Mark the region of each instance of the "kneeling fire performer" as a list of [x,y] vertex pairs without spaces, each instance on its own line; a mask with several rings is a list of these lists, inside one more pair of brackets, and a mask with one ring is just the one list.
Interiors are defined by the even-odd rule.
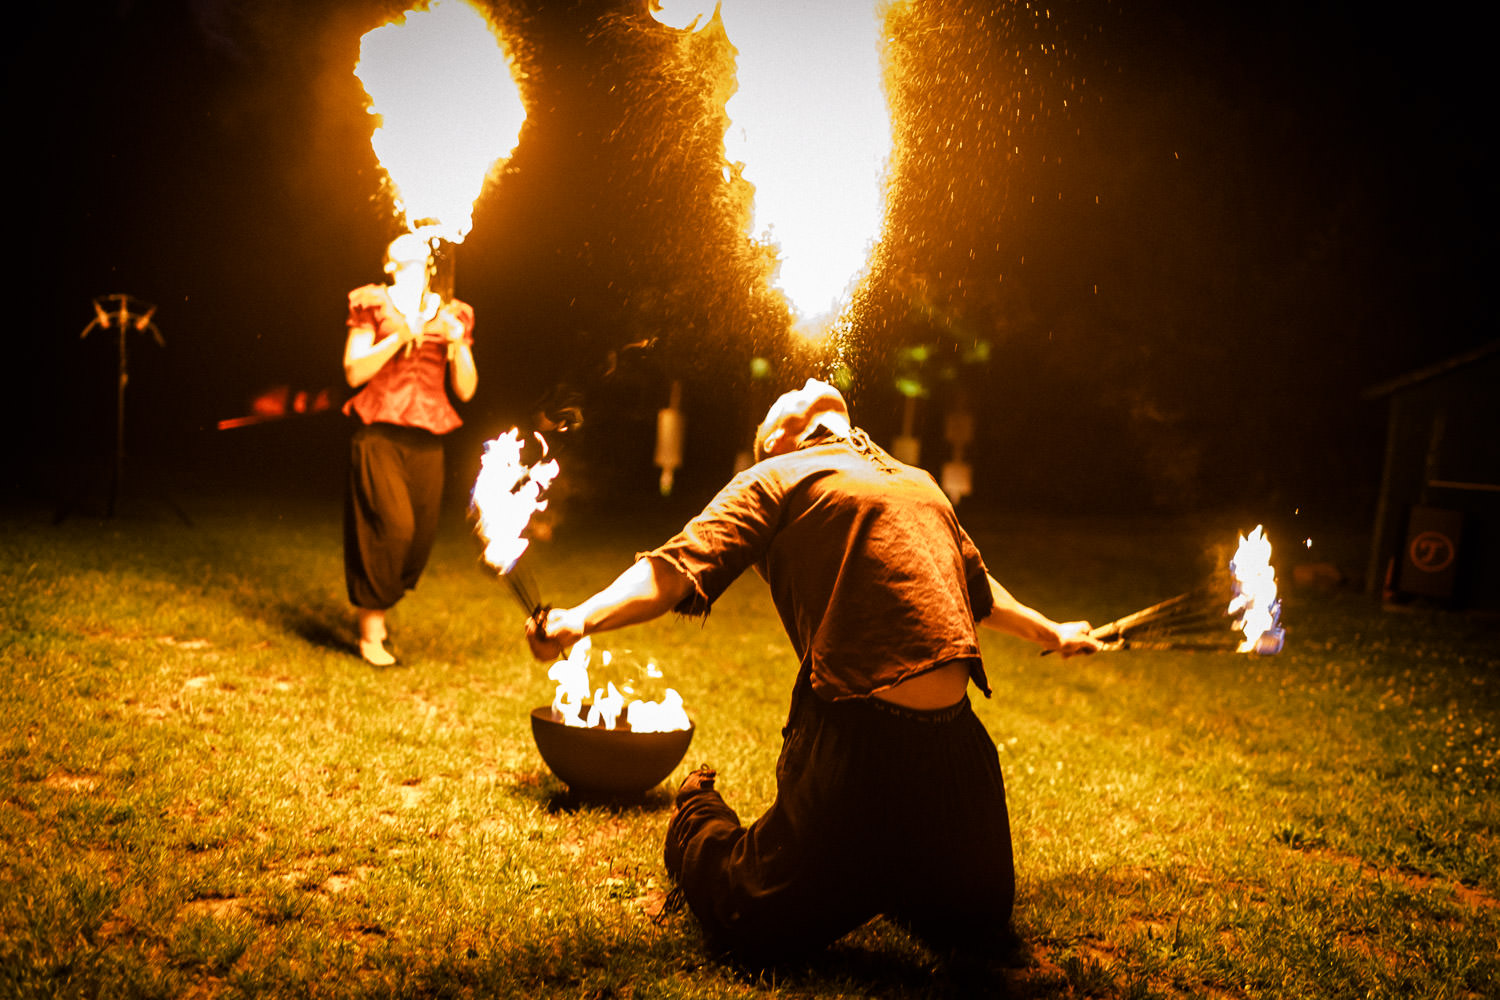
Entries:
[[358,652],[370,665],[389,666],[396,659],[386,648],[386,613],[416,584],[428,561],[436,536],[444,477],[443,436],[462,424],[444,385],[448,378],[459,401],[471,400],[478,381],[472,351],[473,310],[455,298],[445,299],[429,288],[430,242],[422,234],[406,232],[388,246],[385,269],[392,282],[388,285],[367,285],[350,292],[344,370],[350,387],[362,387],[343,409],[360,422],[352,437],[344,520],[344,557],[347,594],[356,611]]
[[1069,655],[1100,649],[1084,621],[1060,624],[1019,602],[990,575],[942,490],[925,471],[899,463],[850,422],[846,403],[835,387],[810,379],[802,389],[780,396],[755,434],[756,464],[733,479],[678,535],[642,557],[605,589],[575,607],[550,611],[541,630],[529,622],[528,639],[537,658],[552,659],[583,636],[653,619],[669,610],[701,616],[747,567],[763,576],[800,662],[777,771],[777,798],[766,813],[746,828],[715,788],[715,772],[701,767],[683,782],[666,835],[665,862],[714,949],[757,964],[788,960],[821,948],[880,913],[904,925],[941,955],[982,960],[1010,943],[1014,874],[1006,801],[996,747],[967,700],[968,684],[989,695],[975,622]]

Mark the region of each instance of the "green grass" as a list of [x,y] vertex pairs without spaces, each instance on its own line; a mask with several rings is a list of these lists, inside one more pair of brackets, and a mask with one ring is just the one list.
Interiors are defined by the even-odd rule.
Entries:
[[[814,997],[934,995],[929,956],[896,929],[876,921],[811,966],[756,978],[710,961],[686,912],[653,920],[669,887],[659,856],[670,803],[666,785],[633,805],[579,802],[546,771],[531,742],[527,710],[552,698],[545,667],[530,660],[507,589],[482,570],[460,519],[451,516],[426,577],[391,619],[401,669],[373,671],[354,658],[341,581],[337,503],[195,500],[194,526],[146,517],[50,522],[44,512],[11,512],[0,529],[0,996]],[[979,705],[1005,766],[1019,873],[1018,924],[1032,952],[1011,983],[1019,997],[1486,997],[1500,978],[1500,659],[1494,622],[1445,613],[1383,614],[1360,594],[1339,591],[1287,594],[1288,649],[1278,657],[1133,652],[1064,662],[987,633],[987,659],[996,697]],[[728,799],[748,817],[766,806],[794,664],[761,583],[750,577],[733,587],[705,625],[667,620],[602,640],[626,667],[654,660],[683,695],[699,729],[682,769],[712,761]],[[1209,517],[1174,523],[1018,518],[965,515],[998,575],[1023,598],[1060,617],[1108,618],[1182,590],[1205,565],[1199,552],[1252,523]],[[602,584],[674,524],[664,515],[636,524],[567,524],[527,558],[545,598],[566,604]]]

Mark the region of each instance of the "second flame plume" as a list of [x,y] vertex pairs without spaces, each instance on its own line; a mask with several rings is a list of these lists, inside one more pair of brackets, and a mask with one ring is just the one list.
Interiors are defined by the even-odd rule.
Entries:
[[834,319],[853,285],[864,273],[885,217],[884,175],[892,146],[891,117],[883,86],[881,4],[866,0],[659,0],[651,5],[656,19],[678,29],[702,30],[716,13],[736,52],[737,89],[725,107],[732,122],[725,136],[726,157],[755,188],[751,237],[778,246],[779,269],[776,283],[807,328],[817,328]]

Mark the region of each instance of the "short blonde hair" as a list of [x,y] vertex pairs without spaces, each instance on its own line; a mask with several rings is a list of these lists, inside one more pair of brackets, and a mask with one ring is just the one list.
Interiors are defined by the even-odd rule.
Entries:
[[[784,393],[772,404],[762,422],[756,429],[754,440],[754,457],[757,462],[772,454],[797,447],[826,415],[838,415],[846,424],[849,418],[847,403],[838,389],[828,383],[809,378],[802,388]],[[791,448],[780,449],[780,442],[789,438],[793,443]]]

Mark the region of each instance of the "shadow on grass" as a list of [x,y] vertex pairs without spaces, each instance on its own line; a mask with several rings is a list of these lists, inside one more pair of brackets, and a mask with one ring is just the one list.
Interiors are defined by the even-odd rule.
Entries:
[[730,968],[735,977],[750,986],[780,991],[835,989],[838,993],[885,1000],[966,995],[970,997],[1003,996],[998,987],[988,994],[981,990],[961,994],[949,987],[947,979],[929,962],[923,962],[918,957],[878,950],[839,946],[818,960],[797,966],[768,969]]
[[584,809],[602,809],[615,813],[635,812],[658,813],[670,810],[673,800],[662,785],[642,793],[630,794],[614,794],[576,790],[550,783],[542,787],[545,794],[542,799],[548,814],[572,814]]
[[326,601],[313,607],[284,600],[273,609],[275,622],[289,634],[295,635],[310,645],[326,651],[354,654],[353,633],[346,620],[350,614],[347,609]]
[[903,998],[960,998],[968,1000],[1022,996],[1037,997],[1051,995],[1044,983],[1027,981],[1010,962],[944,963],[896,923],[877,917],[849,934],[823,952],[793,962],[770,966],[750,966],[719,958],[727,973],[750,987],[779,991],[823,993],[895,1000]]
[[570,815],[584,810],[601,809],[614,814],[638,812],[645,813],[661,813],[671,810],[674,796],[665,782],[639,793],[627,794],[597,792],[572,788],[562,782],[544,767],[522,771],[512,772],[509,790],[515,797],[541,806],[548,813]]
[[[577,941],[565,946],[562,959],[547,949],[497,949],[491,952],[462,953],[404,970],[398,993],[404,996],[561,996],[601,998],[634,995],[644,986],[643,972],[652,978],[648,995],[755,996],[859,997],[871,1000],[925,1000],[950,997],[965,1000],[1010,996],[1003,984],[990,991],[969,984],[959,987],[939,970],[931,956],[913,944],[893,948],[883,943],[884,921],[877,921],[815,959],[777,968],[746,968],[708,956],[695,943],[697,926],[685,911],[674,919],[683,923],[668,932],[635,940],[593,944]],[[383,982],[381,991],[346,994],[371,997],[391,995]]]

